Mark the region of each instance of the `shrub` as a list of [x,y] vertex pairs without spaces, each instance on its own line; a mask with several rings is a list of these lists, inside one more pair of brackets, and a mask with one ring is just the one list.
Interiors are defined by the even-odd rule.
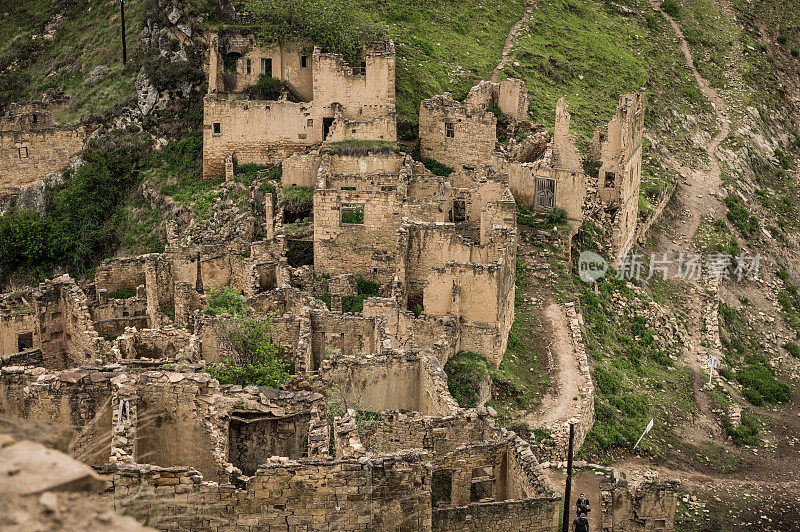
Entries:
[[352,224],[364,224],[364,212],[363,208],[343,208],[341,212],[341,223]]
[[243,386],[266,386],[278,388],[287,382],[290,376],[290,366],[273,343],[275,329],[271,318],[229,318],[220,323],[217,332],[220,343],[230,355],[225,357],[222,364],[209,364],[203,370],[223,384],[235,384]]
[[454,169],[435,160],[430,158],[426,158],[422,160],[424,166],[435,175],[440,176],[446,177],[453,173]]
[[361,278],[356,278],[356,284],[359,295],[370,296],[378,296],[381,285],[379,283]]
[[648,29],[652,30],[656,30],[658,27],[658,20],[656,15],[652,13],[646,13],[644,17],[647,25]]
[[450,359],[445,366],[445,371],[448,376],[448,388],[452,396],[462,408],[476,407],[480,397],[480,386],[489,377],[489,367],[485,358],[475,353],[467,352],[461,352]]
[[747,412],[742,412],[741,423],[739,427],[734,428],[730,420],[725,419],[725,427],[726,431],[736,445],[743,445],[756,446],[760,443],[757,437],[759,430],[759,425],[758,421],[754,416]]
[[302,212],[310,210],[313,208],[313,189],[309,187],[286,187],[283,191],[284,199],[289,210],[293,212]]
[[749,236],[753,234],[758,230],[759,224],[756,216],[751,216],[749,212],[737,197],[733,196],[729,196],[724,199],[728,210],[727,217],[739,230],[745,236]]
[[246,89],[248,97],[253,100],[279,100],[283,92],[287,92],[287,99],[291,101],[298,100],[293,94],[289,86],[284,82],[267,74],[262,74],[256,83]]
[[[771,368],[758,364],[750,364],[736,372],[736,379],[744,388],[745,397],[752,402],[751,398],[758,398],[754,392],[758,393],[764,402],[773,403],[784,403],[791,400],[792,396],[790,387],[776,379]],[[748,389],[751,389],[750,395],[748,397]]]
[[357,296],[342,296],[342,313],[359,313],[363,311],[363,304],[364,298]]
[[794,342],[787,342],[783,344],[783,348],[791,355],[796,358],[800,358],[800,345]]
[[303,240],[289,240],[287,243],[288,247],[287,254],[287,261],[290,266],[294,267],[298,267],[306,265],[313,265],[314,260],[313,249],[313,241]]
[[424,312],[424,308],[423,305],[418,303],[412,307],[412,313],[414,314],[415,318],[417,318]]
[[600,392],[606,395],[616,395],[622,388],[619,375],[615,372],[613,373],[601,367],[597,367],[594,372],[594,379],[597,387]]
[[131,289],[127,288],[120,288],[107,295],[111,299],[127,299],[136,295],[136,290]]
[[211,289],[210,293],[207,300],[207,304],[203,309],[204,313],[212,315],[229,314],[233,316],[242,316],[247,312],[244,297],[234,289],[230,287],[225,287],[220,289]]
[[661,5],[661,10],[668,14],[670,17],[675,18],[679,17],[680,13],[680,5],[674,0],[665,0]]

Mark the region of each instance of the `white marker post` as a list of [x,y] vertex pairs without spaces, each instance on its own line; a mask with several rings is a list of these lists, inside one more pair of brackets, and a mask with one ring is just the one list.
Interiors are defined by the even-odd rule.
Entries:
[[633,449],[635,449],[641,441],[646,434],[652,429],[654,424],[654,421],[651,417],[651,419],[647,426],[642,435],[636,443]]
[[715,357],[713,355],[709,355],[709,385],[710,387],[712,383],[712,379],[714,370],[718,365],[719,360]]

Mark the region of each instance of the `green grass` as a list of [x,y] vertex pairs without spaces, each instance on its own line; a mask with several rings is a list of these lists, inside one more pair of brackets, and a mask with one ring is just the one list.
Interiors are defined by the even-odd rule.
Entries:
[[[530,20],[518,37],[505,76],[525,79],[530,95],[530,112],[534,119],[552,125],[554,121],[553,111],[556,100],[564,96],[573,118],[571,127],[579,136],[579,146],[585,148],[596,127],[610,121],[622,93],[648,88],[648,123],[675,110],[697,114],[710,108],[700,95],[691,90],[696,84],[685,66],[670,29],[661,16],[647,19],[623,16],[600,1],[586,0],[557,0],[552,2],[537,3]],[[641,4],[641,9],[646,12],[650,9]]]
[[448,388],[452,396],[462,408],[471,408],[477,406],[480,398],[479,392],[481,384],[488,378],[490,371],[486,358],[476,353],[466,352],[461,352],[449,359],[444,368],[448,376]]

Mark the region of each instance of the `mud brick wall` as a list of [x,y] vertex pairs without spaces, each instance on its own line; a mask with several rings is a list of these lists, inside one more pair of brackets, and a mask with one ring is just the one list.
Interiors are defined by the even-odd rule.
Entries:
[[362,177],[362,180],[365,176],[386,175],[396,176],[400,171],[404,163],[405,158],[399,154],[383,155],[373,155],[356,156],[346,155],[331,155],[330,159],[329,168],[330,172],[335,175],[357,175]]
[[327,358],[325,350],[330,350],[342,355],[362,355],[379,353],[379,346],[377,340],[376,319],[357,316],[339,314],[323,311],[312,311],[311,316],[312,344],[312,354],[320,360]]
[[678,482],[668,480],[646,479],[631,483],[621,480],[616,476],[610,483],[601,485],[602,532],[627,532],[663,531],[674,530]]
[[[88,133],[84,126],[77,127],[57,127],[27,131],[0,131],[0,194],[9,192],[42,179],[48,174],[62,171],[69,166],[69,159],[82,152]],[[23,157],[19,156],[22,147]],[[27,149],[27,158],[23,155]]]
[[[330,129],[325,142],[339,142],[349,140],[383,140],[391,142],[396,142],[396,113],[392,110],[388,110],[384,115],[371,118],[358,120],[345,118],[343,113],[337,111],[337,116]],[[379,111],[379,109],[370,109],[370,113]]]
[[[204,100],[203,143],[203,178],[224,177],[225,157],[235,153],[237,163],[275,164],[296,153],[308,151],[322,143],[322,119],[311,103],[296,103],[281,101],[238,100],[209,95]],[[214,123],[220,124],[220,134],[214,133]]]
[[[345,118],[361,120],[383,116],[389,111],[393,112],[395,104],[395,52],[393,43],[389,41],[383,45],[368,48],[363,59],[366,64],[365,74],[354,74],[351,66],[338,54],[322,53],[318,47],[314,50],[313,67],[314,105],[325,113],[335,102],[342,105]],[[333,116],[328,113],[323,116]]]
[[223,531],[242,530],[300,529],[317,530],[335,529],[344,531],[369,530],[431,530],[430,478],[425,469],[425,455],[409,453],[357,460],[353,459],[330,461],[302,460],[298,461],[280,460],[265,465],[241,488],[204,483],[197,471],[187,468],[149,468],[132,465],[121,465],[104,471],[112,475],[115,503],[127,506],[130,511],[141,517],[150,516],[150,523],[164,530],[211,529]]
[[[422,157],[433,159],[454,168],[458,168],[462,166],[475,167],[490,160],[496,144],[496,117],[483,109],[472,109],[463,104],[452,99],[449,93],[421,101],[419,124],[420,145]],[[453,137],[447,136],[445,123],[453,125]]]
[[0,413],[27,420],[45,422],[72,429],[74,434],[70,447],[70,455],[90,465],[101,465],[107,463],[110,455],[111,436],[111,393],[110,379],[113,374],[108,372],[79,370],[62,372],[44,376],[42,368],[0,367]]
[[[390,282],[395,274],[396,246],[396,230],[401,226],[401,213],[400,200],[396,192],[366,192],[317,189],[314,193],[314,266],[316,272],[334,275],[349,273],[384,284]],[[342,224],[341,219],[341,208],[342,204],[363,206],[363,224]]]
[[318,153],[311,153],[309,154],[297,154],[285,159],[282,163],[282,169],[281,182],[282,186],[287,187],[296,186],[313,188],[316,184],[321,157]]

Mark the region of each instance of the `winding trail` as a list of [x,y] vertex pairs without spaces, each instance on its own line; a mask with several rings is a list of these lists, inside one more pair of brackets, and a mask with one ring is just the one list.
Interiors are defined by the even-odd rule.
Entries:
[[[650,0],[651,6],[667,20],[678,39],[681,52],[702,94],[711,103],[720,126],[711,140],[702,146],[707,152],[709,160],[707,168],[701,169],[690,168],[681,164],[671,155],[666,156],[664,162],[685,177],[675,193],[676,203],[680,210],[681,219],[672,224],[670,238],[662,238],[657,251],[675,257],[682,253],[697,253],[693,238],[703,220],[720,218],[724,210],[719,198],[722,183],[720,162],[716,151],[730,132],[731,122],[728,116],[728,106],[718,92],[697,70],[690,48],[680,27],[674,19],[660,9],[660,3],[655,0]],[[695,296],[691,298],[690,317],[688,321],[689,332],[687,361],[692,373],[694,399],[703,414],[703,419],[697,420],[700,431],[696,434],[702,439],[719,433],[719,426],[715,423],[709,398],[701,391],[706,380],[705,362],[708,357],[707,348],[701,345],[703,329],[709,306],[704,295],[709,288],[715,299],[719,285],[713,281],[705,280],[692,282]]]
[[491,77],[491,82],[497,82],[499,77],[500,72],[507,64],[515,39],[523,25],[527,22],[531,15],[534,7],[534,0],[528,0],[528,5],[521,19],[516,22],[509,31],[505,42],[500,61],[497,66],[493,69]]

